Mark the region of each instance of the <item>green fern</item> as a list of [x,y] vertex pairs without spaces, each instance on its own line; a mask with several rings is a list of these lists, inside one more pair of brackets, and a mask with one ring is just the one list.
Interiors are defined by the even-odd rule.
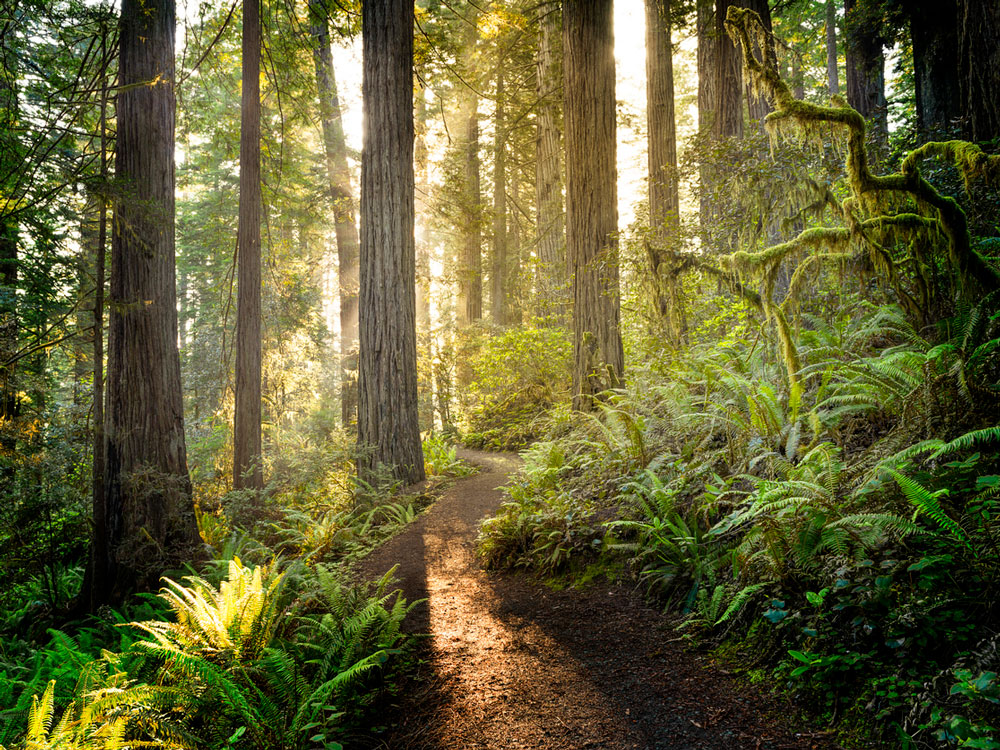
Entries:
[[937,499],[948,495],[948,489],[942,489],[932,492],[913,479],[894,470],[889,471],[899,486],[907,500],[915,507],[914,520],[921,514],[926,515],[944,532],[966,546],[970,544],[968,536],[958,523],[947,515]]

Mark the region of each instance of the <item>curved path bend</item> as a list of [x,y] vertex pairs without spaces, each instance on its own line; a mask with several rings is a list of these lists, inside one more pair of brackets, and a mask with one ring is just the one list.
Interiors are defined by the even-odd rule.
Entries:
[[408,600],[428,599],[411,613],[406,629],[428,635],[422,646],[420,667],[382,719],[388,730],[375,747],[403,750],[637,749],[776,750],[837,747],[827,736],[796,728],[790,706],[739,681],[705,657],[686,651],[660,613],[644,604],[631,589],[605,584],[557,592],[517,574],[488,574],[479,567],[473,550],[479,522],[496,511],[503,499],[499,488],[520,465],[515,455],[463,452],[459,455],[478,466],[481,473],[459,481],[416,522],[363,560],[358,574],[372,579],[399,563],[397,575]]

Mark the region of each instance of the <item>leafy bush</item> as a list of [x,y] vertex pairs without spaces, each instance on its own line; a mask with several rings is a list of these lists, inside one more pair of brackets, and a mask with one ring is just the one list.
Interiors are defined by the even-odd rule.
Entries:
[[[464,348],[468,353],[467,371],[468,385],[463,392],[463,412],[465,424],[465,443],[472,447],[507,450],[522,448],[541,436],[541,418],[550,407],[568,399],[571,382],[572,343],[565,328],[539,326],[509,329],[467,342]],[[466,336],[476,336],[476,328]]]

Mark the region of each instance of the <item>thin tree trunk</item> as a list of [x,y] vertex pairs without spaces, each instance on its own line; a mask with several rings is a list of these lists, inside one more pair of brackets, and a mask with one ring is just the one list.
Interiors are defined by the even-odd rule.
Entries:
[[[458,321],[460,326],[466,326],[482,318],[483,313],[482,296],[482,205],[479,148],[478,96],[470,83],[460,82],[460,99],[459,116],[464,132],[459,138],[460,147],[464,152],[464,237],[458,264]],[[476,15],[474,11],[465,30],[464,53],[467,59],[473,59],[478,38]],[[473,71],[470,66],[465,72],[466,78],[471,78]]]
[[567,161],[567,245],[572,275],[573,299],[574,359],[573,408],[591,411],[599,394],[624,382],[624,358],[619,326],[620,317],[617,230],[617,200],[615,74],[612,0],[566,0],[563,5],[565,70],[565,106]]
[[[716,116],[716,35],[714,0],[697,0],[696,11],[697,37],[698,41],[697,54],[698,86],[697,102],[698,106],[698,126],[701,139],[707,142],[715,128],[714,124]],[[712,208],[710,199],[711,171],[706,159],[702,159],[699,164],[699,215],[703,235],[706,235],[711,221]]]
[[155,587],[163,570],[201,557],[187,466],[177,334],[174,233],[174,3],[169,0],[150,5],[137,0],[123,0],[121,13],[117,123],[116,180],[121,190],[116,201],[112,249],[108,362],[105,484],[108,550],[106,579],[94,581],[101,589],[98,601],[117,600],[139,587]]
[[650,244],[650,272],[656,297],[655,307],[672,343],[678,344],[683,334],[684,313],[677,282],[670,272],[667,256],[659,249],[675,245],[678,240],[678,208],[679,202],[677,176],[676,132],[669,0],[645,0],[646,16],[647,125],[650,222],[654,242]]
[[338,253],[338,267],[340,314],[341,371],[340,377],[342,422],[346,427],[356,421],[357,398],[358,279],[359,241],[354,208],[355,204],[351,188],[351,177],[330,45],[328,18],[321,2],[312,0],[309,5],[314,46],[314,59],[319,99],[330,196],[333,206]]
[[433,339],[431,331],[431,275],[430,256],[431,250],[427,226],[427,197],[429,189],[427,134],[427,111],[425,91],[415,78],[415,136],[414,149],[415,171],[415,211],[417,219],[415,235],[416,253],[416,317],[418,364],[418,392],[420,399],[420,431],[432,430],[434,426],[433,373]]
[[[95,259],[95,292],[93,314],[94,333],[93,338],[93,425],[92,490],[93,535],[91,555],[91,563],[89,567],[90,579],[83,589],[89,599],[87,605],[92,612],[96,609],[94,580],[107,580],[108,541],[105,496],[104,363],[104,337],[105,269],[107,238],[107,199],[103,193],[99,195],[98,234]],[[100,117],[101,147],[100,169],[103,186],[107,184],[107,137],[106,133],[107,83],[106,77],[102,82],[101,109]]]
[[[0,363],[15,353],[18,346],[17,290],[18,276],[18,229],[11,217],[0,214]],[[0,136],[0,175],[15,172],[16,147],[12,135],[19,118],[19,111],[16,81],[17,73],[14,64],[17,59],[11,46],[5,44],[0,46],[4,75],[0,75]],[[0,452],[12,457],[16,451],[15,422],[18,411],[18,385],[16,375],[16,363],[0,365]],[[11,480],[14,474],[13,463],[0,468],[0,478]],[[5,195],[0,210],[7,210],[11,198]]]
[[840,91],[839,80],[839,71],[837,45],[836,14],[835,0],[826,0],[825,9],[827,66],[828,90],[831,95],[839,95]]
[[396,478],[412,484],[425,478],[419,431],[416,364],[413,130],[413,0],[367,0],[362,4],[364,132],[362,162],[358,442],[360,475],[373,479],[382,465]]
[[565,229],[560,158],[560,134],[558,125],[559,113],[561,73],[557,55],[559,12],[557,4],[538,4],[539,41],[536,59],[536,95],[539,102],[536,117],[536,220],[538,264],[537,315],[544,320],[563,321],[566,314],[565,288],[568,280],[565,253]]
[[261,428],[261,196],[260,147],[260,57],[261,49],[260,0],[243,0],[242,81],[239,220],[238,233],[238,289],[237,312],[234,434],[233,486],[237,489],[259,489],[263,488]]
[[497,65],[494,149],[493,231],[491,275],[491,291],[492,319],[495,325],[508,325],[508,303],[506,297],[508,283],[507,272],[508,259],[507,252],[506,171],[505,139],[504,126],[504,82],[501,60]]

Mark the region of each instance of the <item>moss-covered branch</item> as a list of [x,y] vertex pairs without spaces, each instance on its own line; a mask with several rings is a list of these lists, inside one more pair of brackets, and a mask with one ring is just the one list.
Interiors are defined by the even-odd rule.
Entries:
[[[996,180],[1000,175],[1000,157],[985,155],[977,145],[961,141],[927,143],[910,153],[904,160],[898,173],[881,176],[871,173],[865,143],[866,125],[864,119],[841,98],[834,97],[829,107],[796,100],[789,87],[781,78],[773,62],[756,58],[755,51],[766,33],[758,15],[752,10],[730,6],[725,25],[731,37],[743,49],[744,69],[754,89],[769,100],[776,109],[764,121],[772,137],[779,135],[800,140],[822,140],[825,131],[846,130],[847,154],[846,165],[850,186],[858,204],[875,210],[879,208],[878,193],[897,192],[909,195],[918,203],[933,207],[949,246],[949,258],[955,268],[965,296],[1000,289],[1000,272],[972,247],[966,215],[954,198],[940,194],[920,173],[919,164],[924,158],[935,158],[949,162],[958,168],[967,184],[973,179]],[[903,226],[907,220],[899,220],[896,225]]]

